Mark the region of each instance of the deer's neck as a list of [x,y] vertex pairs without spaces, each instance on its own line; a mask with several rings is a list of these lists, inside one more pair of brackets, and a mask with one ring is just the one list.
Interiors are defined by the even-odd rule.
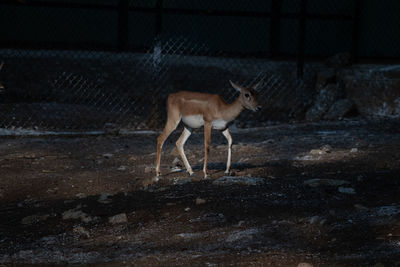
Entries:
[[225,119],[228,121],[232,121],[236,119],[240,114],[243,110],[244,108],[240,100],[240,97],[239,97],[232,103],[227,105],[224,111],[225,111],[224,118]]

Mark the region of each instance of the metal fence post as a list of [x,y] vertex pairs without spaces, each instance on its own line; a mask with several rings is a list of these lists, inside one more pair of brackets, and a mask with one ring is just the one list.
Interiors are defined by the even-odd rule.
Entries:
[[274,57],[279,56],[280,52],[280,36],[281,28],[280,30],[281,14],[281,1],[279,0],[272,0],[271,5],[271,12],[270,33],[270,45],[271,57]]
[[163,6],[163,0],[157,0],[156,5],[156,29],[155,27],[156,38],[159,39],[161,34],[162,28],[162,24]]
[[360,28],[360,24],[361,4],[361,0],[354,0],[354,4],[353,23],[352,42],[352,55],[354,62],[358,61],[359,52],[358,54],[359,46]]
[[118,50],[123,51],[121,50],[126,50],[128,45],[129,27],[129,5],[128,0],[119,0],[118,5],[118,45],[117,43]]
[[301,6],[299,18],[299,39],[297,57],[297,74],[298,78],[303,77],[304,71],[305,50],[305,45],[306,37],[305,39],[306,31],[307,7],[307,0],[302,0],[301,2]]

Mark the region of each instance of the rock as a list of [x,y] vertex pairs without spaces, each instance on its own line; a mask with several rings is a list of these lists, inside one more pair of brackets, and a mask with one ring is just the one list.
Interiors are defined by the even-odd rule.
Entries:
[[226,238],[226,242],[230,243],[239,241],[243,242],[244,241],[253,239],[253,236],[259,233],[259,230],[256,228],[251,228],[249,229],[248,229],[240,231],[235,231]]
[[321,150],[325,152],[326,153],[330,153],[332,151],[332,147],[329,145],[323,145],[325,146],[321,147]]
[[27,153],[23,155],[23,158],[29,159],[33,159],[37,158],[36,154],[32,153],[33,154]]
[[41,215],[36,215],[38,214],[34,215],[33,215],[25,217],[21,220],[21,223],[25,225],[30,224],[38,223],[38,222],[47,220],[50,216],[49,214]]
[[85,213],[81,210],[80,211],[80,206],[78,206],[74,209],[71,209],[66,211],[63,213],[62,214],[62,219],[64,220],[75,219],[79,219],[83,222],[87,223],[93,220],[92,219],[92,218]]
[[327,84],[332,83],[336,83],[336,74],[334,70],[335,69],[327,69],[320,71],[317,73],[316,82],[316,86],[315,88],[317,92],[320,92]]
[[272,139],[268,139],[268,140],[263,141],[260,143],[265,144],[272,144],[276,141]]
[[317,155],[326,154],[326,152],[325,152],[320,149],[313,149],[308,152],[312,155]]
[[179,178],[175,178],[173,182],[174,185],[182,185],[187,184],[193,181],[192,180],[191,178],[182,178],[184,179]]
[[109,223],[114,224],[116,224],[127,223],[128,221],[126,213],[120,213],[122,214],[118,214],[108,218]]
[[350,151],[350,153],[357,153],[358,152],[358,148],[352,148]]
[[303,262],[301,263],[300,263],[296,266],[299,267],[313,267],[313,265],[309,263]]
[[238,162],[241,163],[249,162],[250,160],[251,159],[247,157],[243,157],[239,159]]
[[306,113],[306,119],[310,121],[313,121],[320,120],[323,116],[329,109],[334,102],[343,94],[337,84],[328,84],[327,86],[322,89],[316,97],[316,98],[313,105]]
[[196,198],[196,202],[195,200],[196,204],[196,205],[200,205],[206,203],[206,200],[201,198]]
[[86,238],[90,238],[90,234],[89,233],[84,227],[80,226],[76,226],[73,228],[73,232],[77,234]]
[[185,212],[187,212],[191,210],[188,206],[187,208],[184,209]]
[[109,204],[113,201],[111,200],[113,199],[109,198],[113,196],[113,194],[107,193],[102,193],[97,200],[97,202],[104,204]]
[[304,181],[303,184],[306,185],[313,187],[324,186],[338,186],[346,184],[349,184],[349,182],[344,180],[328,179],[311,179]]
[[244,225],[245,223],[246,222],[242,220],[238,222],[237,227],[240,227]]
[[127,167],[122,165],[116,170],[121,171],[125,171]]
[[329,153],[332,151],[332,147],[329,145],[325,145],[319,149],[314,149],[310,150],[310,152],[309,153],[313,155],[320,155],[324,154]]
[[377,214],[380,216],[394,216],[400,214],[400,207],[395,205],[390,205],[392,206],[383,206],[378,209]]
[[260,185],[265,183],[265,179],[260,177],[255,177],[235,176],[224,176],[219,178],[214,181],[213,182],[214,185],[230,185],[234,184],[247,185]]
[[182,167],[183,166],[181,160],[177,157],[176,156],[172,163],[174,167],[175,166],[178,167]]
[[224,214],[220,213],[206,213],[201,216],[202,217],[194,218],[190,219],[189,221],[192,223],[199,222],[203,222],[209,224],[218,224],[225,223],[227,220]]
[[50,245],[54,245],[58,243],[59,240],[58,240],[57,236],[45,236],[40,239],[40,243],[44,244],[48,246]]
[[114,195],[110,194],[111,193],[102,193],[99,197],[97,201],[100,203],[105,204],[107,204],[112,203],[112,199],[109,198]]
[[114,156],[112,155],[114,154],[108,153],[106,153],[102,155],[104,158],[108,159]]
[[82,193],[79,193],[75,195],[77,198],[81,199],[86,198],[86,194]]
[[18,253],[18,257],[22,259],[28,259],[32,258],[34,254],[33,250],[20,250]]
[[328,120],[340,120],[344,118],[348,114],[350,114],[357,109],[356,108],[354,102],[355,101],[353,101],[349,99],[339,99],[331,105],[328,111],[324,114],[323,119]]
[[339,187],[338,190],[340,193],[349,194],[356,194],[355,190],[353,189],[355,188],[345,187]]
[[182,233],[174,235],[175,238],[184,239],[191,239],[200,237],[202,235],[199,233]]
[[352,61],[352,58],[350,53],[338,53],[333,56],[328,58],[325,63],[328,67],[337,69],[340,68],[342,68],[351,65]]
[[175,166],[171,168],[171,172],[179,172],[183,170],[179,167],[177,166],[176,166]]
[[310,224],[314,224],[318,222],[319,220],[320,222],[320,217],[318,216],[314,216],[310,218],[309,221]]

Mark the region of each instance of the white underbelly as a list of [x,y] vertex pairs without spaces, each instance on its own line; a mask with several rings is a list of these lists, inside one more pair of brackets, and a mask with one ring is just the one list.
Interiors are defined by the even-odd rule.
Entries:
[[[186,116],[182,117],[182,120],[184,124],[191,128],[195,128],[194,129],[202,127],[204,124],[204,120],[202,115],[193,115],[189,116]],[[212,127],[213,129],[222,130],[226,129],[227,124],[228,122],[224,120],[220,119],[217,119],[212,122]]]
[[222,130],[226,129],[227,124],[228,122],[224,120],[220,119],[216,119],[218,120],[214,120],[212,124],[213,129]]
[[189,116],[186,116],[182,117],[182,120],[184,124],[191,128],[195,128],[193,129],[199,128],[204,125],[204,120],[202,115],[193,115]]

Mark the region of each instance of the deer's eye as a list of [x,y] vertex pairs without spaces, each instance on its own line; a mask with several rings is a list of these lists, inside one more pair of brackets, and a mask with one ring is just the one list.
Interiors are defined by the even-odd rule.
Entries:
[[251,96],[247,93],[245,93],[245,97],[248,98]]

